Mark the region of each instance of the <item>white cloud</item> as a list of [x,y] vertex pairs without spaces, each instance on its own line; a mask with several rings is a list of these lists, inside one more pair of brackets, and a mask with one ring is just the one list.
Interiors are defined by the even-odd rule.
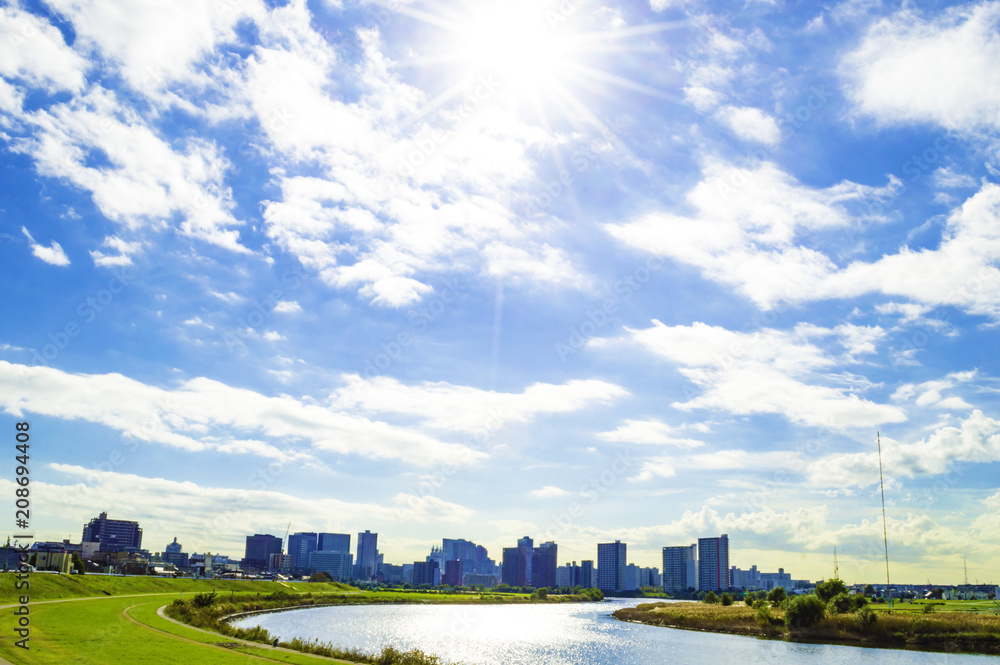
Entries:
[[710,453],[682,456],[657,456],[644,461],[638,473],[632,480],[644,481],[659,477],[674,477],[679,470],[709,470],[714,472],[735,471],[741,472],[782,469],[800,469],[803,461],[799,455],[785,451],[755,452],[737,449],[714,451]]
[[443,442],[411,429],[402,428],[283,396],[271,397],[204,378],[191,379],[172,389],[150,386],[118,374],[92,375],[67,373],[49,367],[29,367],[0,361],[0,406],[13,415],[28,412],[64,419],[97,423],[121,432],[127,439],[161,444],[193,452],[212,449],[227,441],[245,440],[247,434],[266,437],[275,445],[282,442],[284,454],[291,454],[300,445],[313,454],[357,455],[373,459],[398,460],[422,466],[445,461],[458,464],[475,463],[486,456],[466,446]]
[[532,421],[541,414],[570,413],[627,396],[628,392],[617,385],[595,380],[573,380],[559,385],[539,383],[530,385],[520,393],[503,393],[442,382],[424,382],[416,386],[407,386],[393,378],[382,376],[367,380],[357,375],[344,375],[347,385],[330,396],[334,407],[345,409],[359,409],[366,412],[402,414],[419,418],[428,426],[440,429],[473,433],[497,429],[508,423],[523,423]]
[[953,130],[967,131],[1000,127],[1000,69],[995,64],[1000,61],[1000,42],[995,38],[1000,25],[1000,2],[984,2],[951,8],[931,22],[912,11],[905,10],[875,23],[857,49],[847,55],[842,62],[842,73],[848,84],[848,90],[859,111],[886,123],[934,123]]
[[978,184],[976,180],[971,175],[958,173],[954,171],[951,167],[939,167],[933,174],[934,183],[937,187],[951,189],[975,188]]
[[799,183],[768,161],[750,170],[710,159],[703,167],[704,179],[687,194],[687,201],[696,212],[688,217],[658,212],[650,213],[632,222],[605,226],[606,230],[623,243],[697,266],[711,279],[735,286],[762,307],[770,307],[779,302],[800,300],[813,296],[815,284],[836,270],[834,263],[823,253],[795,245],[798,236],[833,229],[848,229],[857,222],[847,205],[889,194],[896,184],[880,189],[846,182],[824,189],[812,188]]
[[116,254],[106,254],[98,250],[91,250],[90,254],[95,265],[103,267],[118,267],[132,265],[132,260],[131,255],[140,252],[144,244],[140,242],[128,242],[123,240],[117,236],[109,236],[102,241],[102,246],[114,250]]
[[[825,353],[811,341],[833,336],[850,348],[854,331],[845,326],[833,330],[802,325],[793,332],[765,329],[743,333],[701,323],[670,327],[654,319],[652,328],[637,330],[628,329],[628,336],[622,339],[639,345],[649,352],[680,365],[680,372],[698,387],[699,393],[687,401],[674,403],[673,407],[685,410],[705,408],[745,415],[760,413],[779,414],[798,424],[836,428],[868,427],[880,423],[905,421],[905,413],[895,406],[878,404],[858,397],[855,386],[845,385],[845,377],[828,373],[839,361]],[[590,342],[592,346],[608,346],[611,340],[601,339]]]
[[679,430],[659,420],[651,419],[649,420],[627,420],[614,431],[598,433],[597,437],[605,441],[655,445],[667,445],[687,448],[691,448],[703,446],[705,442],[676,436]]
[[[187,551],[243,552],[245,533],[272,532],[273,525],[285,525],[289,515],[297,515],[296,529],[320,531],[361,530],[373,523],[393,523],[399,521],[422,523],[465,524],[474,514],[472,510],[436,497],[420,497],[403,493],[396,495],[389,504],[344,501],[336,498],[300,497],[277,490],[276,483],[283,480],[281,467],[264,477],[275,481],[264,487],[234,487],[205,486],[190,482],[54,463],[49,464],[49,480],[32,482],[33,492],[63,521],[54,534],[86,522],[110,506],[128,506],[131,516],[139,516],[144,532],[144,544],[154,551],[177,536]],[[0,480],[0,486],[13,493],[14,484],[8,480]],[[61,484],[52,481],[53,476],[65,476],[69,483]]]
[[[900,442],[882,436],[882,459],[886,476],[910,478],[922,475],[957,474],[961,478],[961,462],[987,463],[1000,461],[1000,422],[983,415],[982,411],[976,410],[957,427],[948,426],[938,429],[928,437],[911,443]],[[828,455],[808,465],[810,483],[822,487],[862,487],[877,483],[879,465],[877,451]]]
[[[18,8],[19,7],[0,7],[0,74],[10,79],[21,79],[31,86],[52,92],[64,90],[74,92],[80,92],[85,84],[85,73],[88,68],[86,61],[66,44],[59,30],[41,18]],[[12,111],[21,109],[19,105],[6,110]]]
[[280,301],[275,305],[274,312],[279,313],[297,313],[302,311],[302,309],[298,302],[294,301]]
[[900,402],[908,402],[912,400],[915,406],[945,409],[971,410],[972,406],[958,396],[944,397],[941,393],[962,384],[970,382],[979,374],[975,369],[970,371],[949,373],[944,379],[917,384],[909,383],[899,386],[892,395],[892,400]]
[[[96,89],[68,101],[24,115],[23,120],[32,130],[29,136],[16,142],[13,149],[34,158],[39,173],[56,178],[63,178],[91,194],[94,202],[105,216],[132,231],[144,227],[158,229],[175,216],[180,219],[179,232],[238,252],[247,252],[238,242],[238,232],[229,228],[241,224],[229,211],[235,206],[231,193],[224,185],[224,174],[230,166],[215,144],[199,138],[188,139],[180,153],[109,92]],[[88,165],[91,159],[107,162],[103,165]]]
[[537,498],[549,498],[562,497],[570,495],[570,492],[555,486],[549,485],[529,492],[530,495]]
[[[781,142],[781,131],[774,118],[757,108],[727,106],[719,110],[716,117],[724,124],[738,137],[744,140],[771,146],[775,146]],[[706,103],[705,99],[699,99],[699,103]]]
[[281,334],[276,331],[264,331],[263,338],[267,341],[279,341],[288,340],[285,336]]
[[28,239],[33,255],[48,264],[58,266],[66,266],[70,265],[70,261],[59,243],[52,241],[48,247],[42,245],[36,242],[30,232],[24,227],[21,228],[22,232]]

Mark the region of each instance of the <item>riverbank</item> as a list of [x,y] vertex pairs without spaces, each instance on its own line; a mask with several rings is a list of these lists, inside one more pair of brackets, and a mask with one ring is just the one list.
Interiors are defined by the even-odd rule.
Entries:
[[742,605],[723,606],[692,602],[675,603],[646,603],[616,611],[613,615],[616,619],[664,627],[741,635],[798,642],[975,654],[1000,655],[1000,616],[962,612],[932,612],[928,613],[877,611],[860,614],[830,614],[808,628],[795,629],[785,625],[783,609],[775,607],[764,612]]

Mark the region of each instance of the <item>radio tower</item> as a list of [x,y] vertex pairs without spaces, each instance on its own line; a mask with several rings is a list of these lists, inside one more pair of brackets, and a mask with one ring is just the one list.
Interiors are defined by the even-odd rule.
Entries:
[[963,556],[964,578],[964,585],[968,587],[969,581],[968,583],[967,564],[966,559],[964,555]]
[[837,557],[837,553],[836,544],[834,544],[834,579],[840,579],[839,574],[839,567]]

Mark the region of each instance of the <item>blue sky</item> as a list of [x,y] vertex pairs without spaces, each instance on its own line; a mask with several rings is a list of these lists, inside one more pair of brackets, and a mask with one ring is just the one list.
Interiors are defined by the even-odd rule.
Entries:
[[[0,4],[0,120],[5,314],[0,332],[0,400],[9,426],[26,417],[32,424],[33,530],[38,537],[78,539],[82,524],[99,512],[141,522],[146,547],[157,552],[176,535],[186,550],[240,554],[246,533],[376,530],[388,562],[413,562],[444,536],[484,543],[496,558],[521,535],[559,542],[561,562],[595,558],[597,541],[624,540],[632,562],[658,566],[660,548],[728,532],[732,563],[817,579],[831,574],[834,544],[847,581],[877,581],[884,576],[876,432],[882,435],[890,556],[897,581],[960,583],[964,556],[973,582],[997,570],[1000,521],[997,325],[1000,321],[1000,3],[842,3],[585,2],[421,3],[50,0]],[[0,488],[13,497],[12,466]]]

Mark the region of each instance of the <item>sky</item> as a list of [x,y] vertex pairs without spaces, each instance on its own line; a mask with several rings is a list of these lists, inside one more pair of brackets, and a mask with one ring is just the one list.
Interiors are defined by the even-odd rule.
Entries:
[[[157,553],[176,536],[187,551],[241,555],[247,534],[376,531],[387,563],[420,561],[441,538],[466,538],[486,546],[496,560],[522,536],[558,542],[560,563],[596,558],[597,542],[626,541],[630,563],[660,567],[660,548],[728,533],[731,564],[818,580],[839,572],[849,583],[885,580],[884,524],[893,582],[926,583],[994,582],[1000,559],[1000,357],[1000,3],[651,0],[528,2],[302,0],[10,0],[0,4],[0,264],[4,301],[0,330],[0,430],[10,446],[0,485],[9,514],[14,511],[15,423],[30,422],[31,530],[37,539],[72,539],[100,512],[141,523],[145,548]],[[884,475],[885,520],[879,482],[879,444]]]

